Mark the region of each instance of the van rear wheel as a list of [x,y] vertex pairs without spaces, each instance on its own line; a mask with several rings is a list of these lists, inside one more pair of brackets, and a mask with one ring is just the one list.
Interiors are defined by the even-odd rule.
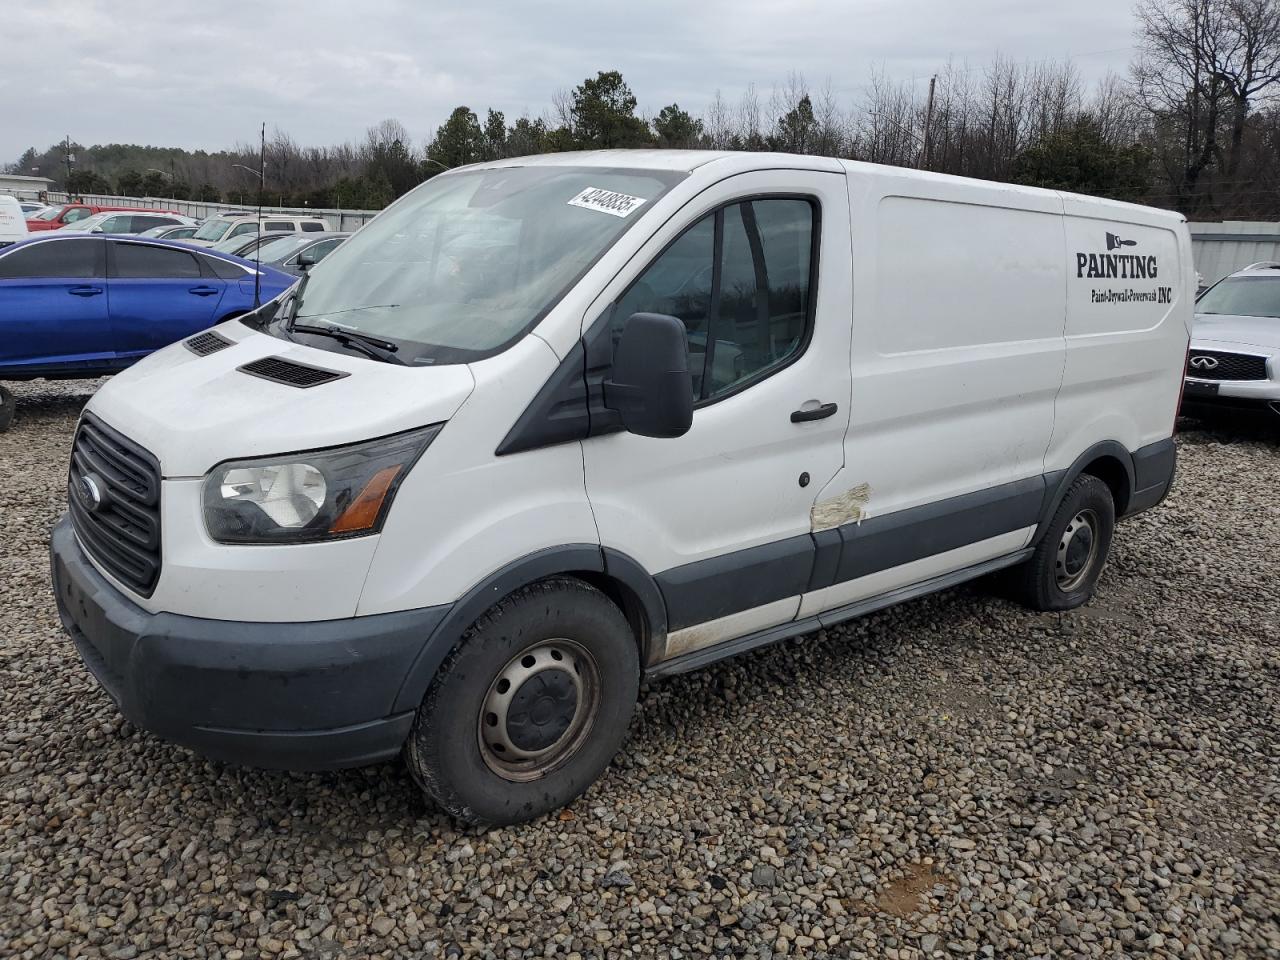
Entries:
[[1047,611],[1071,609],[1083,605],[1091,599],[1107,558],[1113,535],[1115,519],[1114,501],[1109,488],[1101,479],[1083,473],[1071,484],[1031,557],[1026,562],[1008,571],[1007,583],[1015,598],[1033,609]]
[[16,409],[16,401],[14,395],[8,390],[0,385],[0,432],[6,432],[11,425],[15,415]]
[[482,616],[468,631],[434,678],[419,709],[405,751],[408,767],[419,786],[444,810],[463,822],[499,825],[528,820],[561,807],[581,794],[601,775],[623,742],[636,701],[639,679],[638,649],[632,631],[620,610],[598,590],[572,577],[557,577],[517,590]]

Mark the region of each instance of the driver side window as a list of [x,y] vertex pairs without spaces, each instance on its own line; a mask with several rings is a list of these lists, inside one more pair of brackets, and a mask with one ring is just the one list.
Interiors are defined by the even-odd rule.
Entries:
[[747,200],[725,206],[692,225],[659,256],[616,302],[612,317],[615,334],[636,311],[676,315],[686,326],[695,398],[703,403],[724,396],[772,374],[800,355],[811,326],[812,285],[811,272],[816,245],[816,201],[779,197]]

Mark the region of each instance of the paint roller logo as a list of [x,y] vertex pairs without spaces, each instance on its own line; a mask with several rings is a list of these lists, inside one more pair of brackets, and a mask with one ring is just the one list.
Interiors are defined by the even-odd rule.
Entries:
[[1118,235],[1108,232],[1106,234],[1106,244],[1108,252],[1124,247],[1136,246],[1136,241],[1121,239]]

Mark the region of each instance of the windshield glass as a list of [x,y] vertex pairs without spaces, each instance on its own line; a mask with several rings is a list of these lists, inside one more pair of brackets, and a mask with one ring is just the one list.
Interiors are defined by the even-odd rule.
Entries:
[[291,234],[275,239],[269,239],[259,247],[256,256],[265,262],[275,262],[286,258],[299,249],[315,242],[315,234]]
[[73,222],[60,227],[59,232],[71,232],[75,231],[84,232],[90,231],[102,224],[108,215],[104,214],[97,214]]
[[50,207],[41,211],[30,219],[37,219],[43,221],[51,221],[56,218],[63,208],[61,207]]
[[564,293],[667,189],[686,175],[678,172],[554,166],[532,166],[463,171],[435,177],[380,214],[313,269],[296,313],[297,323],[329,323],[400,344],[402,358],[423,363],[469,362],[500,352],[528,331]]
[[1214,286],[1201,297],[1196,306],[1196,313],[1280,318],[1280,277],[1239,277],[1226,279]]
[[236,253],[242,249],[248,247],[252,247],[256,240],[256,236],[252,234],[242,233],[233,237],[229,237],[218,242],[212,245],[211,249],[221,252]]
[[194,239],[213,241],[221,239],[232,224],[228,220],[214,219],[206,222],[198,229],[194,235]]

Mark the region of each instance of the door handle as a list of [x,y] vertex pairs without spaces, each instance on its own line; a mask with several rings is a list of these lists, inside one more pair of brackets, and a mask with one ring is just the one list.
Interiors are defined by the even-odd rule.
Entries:
[[88,285],[80,285],[69,288],[68,293],[80,297],[90,297],[100,295],[103,291],[101,287]]
[[791,422],[796,423],[813,421],[827,418],[837,413],[838,405],[833,402],[828,402],[811,409],[802,409],[793,411],[790,416]]
[[197,286],[189,289],[189,292],[198,296],[210,296],[215,294],[219,291],[217,289],[209,286]]

